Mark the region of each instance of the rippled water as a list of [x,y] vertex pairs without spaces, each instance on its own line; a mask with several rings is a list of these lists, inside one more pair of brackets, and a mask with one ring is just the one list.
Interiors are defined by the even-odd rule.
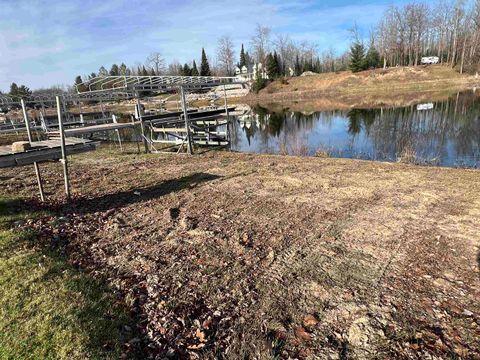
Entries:
[[261,107],[256,107],[251,114],[235,118],[231,130],[232,150],[259,153],[284,153],[300,155],[313,155],[318,152],[336,157],[355,158],[386,161],[404,161],[423,164],[457,167],[480,167],[480,96],[472,92],[458,94],[444,102],[428,103],[396,108],[354,109],[348,111],[294,112],[288,110],[273,112]]

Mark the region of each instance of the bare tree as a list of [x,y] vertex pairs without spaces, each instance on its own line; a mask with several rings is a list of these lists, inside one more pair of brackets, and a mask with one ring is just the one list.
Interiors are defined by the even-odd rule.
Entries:
[[146,60],[146,66],[151,68],[155,70],[156,75],[160,74],[164,71],[165,67],[165,61],[162,57],[160,53],[156,52],[154,52],[149,55]]
[[230,75],[233,73],[234,61],[235,56],[233,42],[229,36],[223,36],[218,40],[217,53],[217,61],[221,71],[226,75]]
[[260,62],[265,64],[265,60],[268,53],[270,49],[270,40],[271,28],[257,24],[254,34],[251,39],[250,43],[254,57],[256,62]]

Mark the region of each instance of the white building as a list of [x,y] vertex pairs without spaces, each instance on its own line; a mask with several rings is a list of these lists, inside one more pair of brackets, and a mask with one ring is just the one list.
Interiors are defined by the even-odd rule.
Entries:
[[438,64],[439,62],[439,57],[435,56],[430,56],[432,57],[422,57],[421,59],[421,63],[424,64]]

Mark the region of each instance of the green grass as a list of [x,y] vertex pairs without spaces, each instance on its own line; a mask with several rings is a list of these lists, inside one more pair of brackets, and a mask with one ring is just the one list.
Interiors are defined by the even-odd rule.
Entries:
[[38,244],[34,233],[12,229],[13,222],[22,219],[30,218],[40,215],[27,210],[18,210],[19,206],[25,208],[19,201],[0,198],[0,359],[115,359],[121,357],[122,326],[129,323],[129,319],[113,299],[105,285],[68,264],[65,258],[45,245]]

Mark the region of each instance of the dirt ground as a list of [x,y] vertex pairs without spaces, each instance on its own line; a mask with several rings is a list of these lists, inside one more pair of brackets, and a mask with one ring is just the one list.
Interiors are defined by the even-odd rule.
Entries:
[[[449,169],[342,159],[310,158],[213,152],[193,156],[120,154],[118,150],[105,148],[96,152],[75,156],[70,165],[74,202],[63,204],[61,164],[41,164],[49,200],[46,206],[57,215],[28,222],[27,226],[39,231],[42,240],[66,253],[72,262],[96,276],[106,277],[110,286],[139,319],[135,331],[139,336],[125,348],[146,347],[155,358],[314,359],[480,359],[480,249],[480,172],[476,170]],[[36,195],[33,167],[18,168],[0,172],[0,196],[18,196],[28,199]]]
[[264,105],[269,103],[301,100],[305,101],[314,102],[316,110],[329,109],[339,109],[355,107],[366,107],[397,106],[410,103],[418,103],[423,101],[442,100],[458,92],[480,86],[480,78],[469,75],[461,75],[453,69],[447,66],[436,65],[432,66],[402,67],[370,70],[357,73],[346,71],[335,73],[328,73],[311,76],[287,78],[282,81],[278,80],[271,83],[258,94],[249,94],[244,100],[252,104],[259,103]]

